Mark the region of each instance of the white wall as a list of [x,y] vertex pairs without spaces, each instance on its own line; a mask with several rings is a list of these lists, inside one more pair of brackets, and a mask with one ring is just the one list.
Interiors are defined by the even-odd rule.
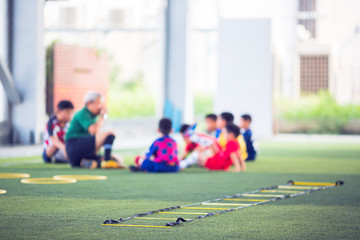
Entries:
[[339,64],[337,78],[337,84],[335,94],[336,100],[340,103],[344,104],[349,103],[353,103],[360,104],[360,32],[350,40],[341,46],[339,50]]
[[294,95],[294,71],[296,55],[297,33],[297,14],[298,0],[254,0],[250,1],[246,0],[219,0],[220,16],[224,18],[242,18],[253,19],[266,18],[271,19],[271,41],[273,53],[277,60],[279,73],[275,75],[280,78],[275,80],[280,86],[277,87],[283,95],[290,97]]
[[241,114],[248,113],[252,115],[253,119],[253,126],[255,137],[263,138],[271,136],[273,132],[273,107],[272,84],[272,65],[271,42],[271,19],[221,19],[219,26],[219,56],[218,60],[219,64],[218,85],[215,104],[215,108],[216,112],[229,111],[233,112],[237,118]]
[[354,36],[356,26],[360,27],[360,0],[317,0],[317,12],[318,16],[317,25],[317,41],[322,43],[329,44],[339,44],[343,43],[347,41]]

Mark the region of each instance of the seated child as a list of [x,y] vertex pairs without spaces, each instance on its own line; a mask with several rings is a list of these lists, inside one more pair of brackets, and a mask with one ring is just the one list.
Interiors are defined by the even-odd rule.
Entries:
[[179,168],[179,163],[177,155],[178,154],[177,145],[176,141],[169,136],[172,130],[172,124],[171,120],[167,118],[162,118],[159,123],[159,127],[158,131],[162,136],[153,142],[147,154],[143,157],[138,156],[135,160],[135,166],[129,166],[130,171],[134,172],[138,171],[153,172],[178,172]]
[[[223,131],[226,125],[231,124],[233,124],[234,120],[234,116],[232,113],[228,112],[224,112],[220,114],[218,124],[219,129],[221,129],[221,132],[219,138],[219,142],[220,146],[224,149],[227,143],[225,136],[224,131]],[[242,159],[246,159],[248,156],[247,151],[246,144],[242,135],[240,134],[238,138],[238,140],[240,148],[241,157]]]
[[256,150],[254,146],[254,142],[252,138],[252,132],[250,128],[250,126],[252,119],[250,115],[249,114],[245,114],[241,116],[240,121],[240,126],[242,133],[242,135],[246,144],[247,154],[248,155],[246,159],[245,157],[245,161],[254,161],[256,158],[256,154],[257,156]]
[[[240,153],[240,147],[237,139],[240,134],[240,129],[234,124],[228,124],[225,128],[225,137],[227,142],[224,150],[220,151],[216,153],[212,156],[207,156],[200,153],[199,156],[199,164],[205,167],[210,170],[221,170],[228,171],[230,166],[234,165],[234,172],[238,172],[246,170],[246,166],[245,161],[241,158]],[[216,145],[215,148],[216,150]]]
[[46,131],[44,137],[43,148],[44,146],[44,151],[42,156],[45,163],[55,162],[56,163],[68,163],[68,160],[65,147],[65,142],[64,138],[69,124],[74,107],[72,102],[65,100],[58,102],[57,109],[55,114],[51,115],[46,127]]
[[184,152],[180,160],[182,160],[188,157],[193,151],[194,150],[198,147],[198,143],[193,142],[190,138],[186,132],[191,126],[188,124],[183,124],[180,128],[180,133],[181,133],[185,143],[186,144]]
[[213,114],[209,114],[205,116],[206,129],[206,133],[216,138],[219,138],[221,131],[222,130],[217,127],[217,115]]
[[198,164],[199,154],[200,150],[204,154],[212,155],[214,147],[211,150],[211,146],[216,146],[217,150],[220,150],[221,148],[216,138],[212,136],[205,134],[195,132],[196,124],[191,126],[186,124],[184,124],[181,129],[181,133],[183,137],[185,142],[187,143],[184,156],[181,160],[180,165],[180,169],[184,169],[193,165]]
[[224,112],[220,114],[218,120],[217,125],[220,130],[219,138],[219,143],[222,148],[224,148],[226,145],[227,142],[226,139],[224,131],[225,133],[225,128],[228,124],[232,124],[234,120],[234,116],[232,113],[228,112]]

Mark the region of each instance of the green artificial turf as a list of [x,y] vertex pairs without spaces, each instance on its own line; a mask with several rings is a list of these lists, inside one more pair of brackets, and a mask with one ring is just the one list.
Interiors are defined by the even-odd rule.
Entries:
[[[211,172],[198,168],[192,168],[177,174],[153,174],[131,173],[126,170],[97,170],[71,169],[65,165],[43,165],[40,158],[0,159],[0,172],[22,172],[31,174],[31,177],[50,177],[61,174],[89,174],[106,175],[109,180],[99,181],[82,181],[74,184],[54,185],[38,185],[22,184],[19,179],[0,179],[0,189],[5,189],[9,192],[0,196],[0,239],[219,239],[360,239],[360,144],[289,143],[261,142],[259,160],[248,164],[248,171],[241,173],[219,172]],[[168,229],[164,228],[137,228],[100,226],[104,220],[130,216],[135,214],[172,206],[188,204],[257,189],[263,187],[286,183],[289,179],[301,181],[310,181],[333,182],[340,179],[345,181],[345,185],[297,197],[266,204],[199,220]],[[128,224],[166,225],[167,220],[131,220]],[[128,163],[141,151],[121,152]],[[178,217],[178,215],[161,214],[161,217]]]

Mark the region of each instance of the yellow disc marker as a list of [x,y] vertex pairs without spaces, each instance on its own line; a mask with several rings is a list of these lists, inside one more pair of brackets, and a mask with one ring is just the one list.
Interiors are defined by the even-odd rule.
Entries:
[[75,179],[69,179],[71,178],[63,179],[45,178],[30,178],[28,179],[23,179],[22,178],[21,183],[30,184],[62,184],[75,183],[78,181]]
[[4,194],[8,192],[5,190],[0,189],[0,194]]
[[69,179],[75,179],[79,181],[90,180],[106,180],[107,178],[107,176],[95,175],[57,175],[53,177],[55,178],[53,179],[60,179],[58,180]]
[[0,173],[0,179],[5,179],[20,178],[29,178],[30,176],[30,174],[22,173]]

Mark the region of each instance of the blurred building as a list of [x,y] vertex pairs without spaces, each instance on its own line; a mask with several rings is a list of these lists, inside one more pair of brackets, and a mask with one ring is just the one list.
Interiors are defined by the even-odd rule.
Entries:
[[[205,92],[214,92],[217,84],[217,54],[218,26],[220,18],[232,18],[249,19],[270,18],[272,28],[272,45],[274,61],[274,87],[275,93],[290,97],[298,96],[302,93],[311,93],[316,92],[320,89],[328,90],[341,102],[357,102],[358,97],[349,98],[349,91],[360,92],[359,88],[360,80],[356,75],[359,68],[352,60],[350,65],[342,60],[348,51],[356,55],[356,39],[360,31],[360,2],[356,0],[256,0],[251,1],[241,0],[189,0],[189,57],[189,77],[193,80],[196,91]],[[150,88],[157,85],[158,79],[162,77],[163,52],[164,2],[160,0],[146,1],[141,0],[133,1],[123,1],[75,0],[73,1],[48,1],[45,6],[45,44],[50,44],[53,40],[60,39],[65,43],[94,46],[107,49],[114,56],[114,61],[122,68],[124,80],[133,78],[139,72],[145,74],[144,80]]]
[[49,46],[54,40],[66,44],[92,47],[100,51],[105,51],[110,56],[111,67],[119,69],[116,77],[116,81],[123,82],[130,81],[142,76],[142,79],[147,87],[156,94],[163,74],[164,56],[163,50],[164,44],[164,25],[165,1],[159,0],[146,1],[146,0],[123,1],[101,0],[74,0],[70,1],[47,1],[44,6],[45,45]]
[[[321,89],[330,91],[340,103],[359,102],[360,88],[358,55],[356,40],[360,31],[360,2],[356,0],[256,0],[251,1],[241,0],[189,0],[189,37],[188,72],[196,91],[215,94],[217,83],[217,47],[219,18],[256,19],[267,18],[271,20],[272,38],[274,93],[289,97],[295,97],[303,93],[314,93]],[[144,81],[155,92],[162,76],[163,55],[164,1],[159,0],[149,1],[90,1],[79,0],[47,2],[45,6],[45,26],[47,30],[44,43],[49,44],[57,38],[66,43],[73,43],[106,48],[114,57],[114,62],[121,66],[123,80],[132,79],[138,73],[145,74]]]
[[[360,1],[356,0],[256,0],[251,1],[241,0],[230,0],[214,1],[213,6],[206,7],[210,1],[196,0],[199,7],[205,8],[209,12],[214,12],[214,6],[218,5],[220,18],[260,19],[265,18],[271,19],[274,94],[289,97],[296,97],[302,94],[315,93],[321,89],[330,91],[340,103],[359,103],[360,90],[359,63],[360,5]],[[209,14],[208,21],[201,19],[196,21],[212,23],[212,27],[216,30],[218,23]]]
[[[333,94],[339,103],[360,103],[360,1],[356,0],[186,0],[79,0],[57,1],[31,0],[0,0],[0,54],[1,66],[10,73],[14,81],[1,77],[3,87],[0,87],[0,137],[11,135],[13,142],[28,143],[38,142],[45,122],[45,47],[58,40],[64,44],[84,46],[107,52],[111,69],[110,78],[120,82],[132,81],[140,79],[149,91],[156,96],[157,116],[163,115],[167,99],[174,102],[169,105],[177,105],[176,114],[186,116],[178,118],[192,122],[193,108],[192,96],[196,91],[215,98],[219,93],[219,85],[227,81],[219,78],[219,44],[222,20],[241,20],[250,23],[239,30],[235,29],[237,37],[252,35],[251,23],[262,19],[268,21],[270,27],[271,71],[265,73],[263,81],[271,82],[264,92],[294,98],[301,95],[326,90]],[[248,54],[242,61],[258,61],[259,51],[256,58]],[[245,78],[239,93],[248,90]],[[242,46],[234,44],[234,52],[241,51]],[[37,114],[29,113],[30,109]],[[25,121],[24,116],[30,116]]]
[[[280,93],[286,96],[297,96],[301,94],[311,93],[315,93],[320,90],[327,90],[336,98],[339,103],[360,103],[359,99],[360,93],[360,79],[359,74],[360,68],[360,64],[358,60],[360,56],[359,45],[360,13],[360,2],[356,0],[298,0],[293,8],[293,14],[297,17],[295,37],[293,39],[294,48],[282,49],[282,53],[287,51],[293,55],[291,63],[292,67],[288,66],[289,70],[289,77],[284,76],[285,69],[283,70],[283,76],[274,76],[275,89]],[[278,60],[274,68],[274,73],[279,72],[288,64],[281,60],[281,55],[274,50],[274,58]],[[281,48],[279,45],[274,49]]]
[[[270,19],[271,31],[272,70],[271,82],[273,95],[289,98],[297,98],[302,95],[316,93],[321,90],[329,91],[340,104],[352,103],[359,104],[360,89],[359,40],[360,16],[360,1],[352,0],[255,0],[251,1],[243,0],[221,0],[217,1],[193,0],[191,4],[191,34],[192,40],[189,45],[193,57],[189,59],[191,70],[190,75],[198,86],[213,86],[213,92],[218,92],[215,106],[228,97],[222,89],[223,84],[238,89],[237,99],[244,102],[233,103],[234,112],[239,113],[249,112],[255,116],[254,128],[258,136],[269,136],[269,131],[264,129],[263,125],[273,121],[271,114],[263,114],[269,111],[269,91],[266,84],[267,76],[263,76],[263,84],[243,73],[255,67],[249,63],[258,62],[258,72],[268,72],[262,61],[258,56],[258,49],[254,50],[254,55],[247,53],[252,46],[242,41],[241,34],[254,45],[259,44],[259,49],[268,44],[256,39],[250,40],[249,35],[257,35],[259,30],[257,25],[250,27],[252,21]],[[238,46],[234,43],[225,51],[243,55],[246,59],[239,57],[226,62],[219,56],[222,46],[221,23],[223,19],[248,21],[249,28],[242,27],[233,29],[234,38],[238,38]],[[218,67],[222,65],[233,65],[239,72],[234,71],[229,75],[224,74]],[[230,78],[234,76],[239,77],[236,81],[241,84],[229,84],[225,78]],[[219,110],[232,103],[230,99],[215,109]],[[249,94],[249,90],[254,93],[256,84],[260,96]],[[268,52],[264,49],[264,60],[268,57]],[[261,74],[255,73],[256,78],[260,78]],[[211,92],[208,88],[204,88],[204,92]],[[244,50],[241,45],[248,46]],[[266,27],[260,30],[266,32]],[[213,76],[216,81],[211,81]],[[241,95],[246,95],[245,100]],[[235,66],[240,63],[244,65]],[[230,95],[236,96],[234,92]]]

